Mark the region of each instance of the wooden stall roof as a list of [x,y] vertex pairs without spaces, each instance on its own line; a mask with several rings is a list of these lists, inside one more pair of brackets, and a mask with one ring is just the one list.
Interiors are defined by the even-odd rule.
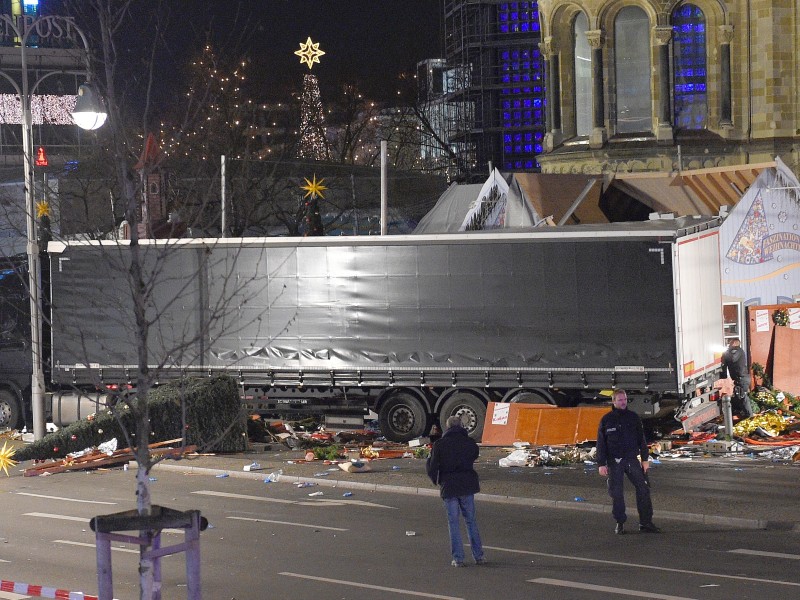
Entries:
[[776,167],[776,162],[768,162],[692,170],[669,173],[617,173],[607,182],[607,186],[616,186],[629,195],[649,206],[656,212],[671,212],[679,216],[696,215],[717,215],[721,206],[732,206],[737,203],[763,170]]

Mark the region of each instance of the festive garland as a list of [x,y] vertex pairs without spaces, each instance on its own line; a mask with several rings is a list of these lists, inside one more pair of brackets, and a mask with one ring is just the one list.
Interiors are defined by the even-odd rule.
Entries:
[[784,308],[785,309],[779,309],[774,312],[772,318],[776,326],[788,326],[789,322],[789,315],[788,310]]

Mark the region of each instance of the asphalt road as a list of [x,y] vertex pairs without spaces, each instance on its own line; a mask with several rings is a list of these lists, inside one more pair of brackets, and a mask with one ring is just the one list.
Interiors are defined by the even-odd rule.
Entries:
[[[713,600],[740,598],[795,599],[800,592],[800,534],[785,520],[774,529],[760,529],[741,517],[728,501],[744,496],[758,506],[757,514],[793,514],[797,507],[796,467],[763,462],[710,461],[704,464],[657,465],[654,493],[657,520],[665,533],[615,536],[602,483],[590,467],[509,470],[496,468],[485,454],[481,468],[485,492],[518,491],[516,496],[489,493],[478,500],[478,516],[489,565],[450,568],[445,516],[440,499],[421,479],[421,461],[385,461],[363,480],[344,473],[313,477],[327,470],[320,463],[289,465],[285,454],[207,458],[194,465],[190,460],[152,471],[153,502],[180,510],[199,509],[212,525],[201,536],[203,598],[211,600],[245,600],[315,598],[371,599],[380,598],[522,599],[647,598]],[[45,585],[93,594],[97,591],[94,537],[87,519],[134,508],[134,472],[117,469],[26,478],[17,473],[0,480],[3,508],[0,530],[0,579]],[[121,600],[138,598],[136,548],[113,543],[115,597]],[[183,555],[163,559],[163,598],[186,598]],[[264,483],[265,470],[243,477],[242,466],[256,457],[264,467],[284,467],[284,482]],[[685,489],[684,505],[696,508],[684,520],[659,508],[677,501]],[[693,519],[714,504],[721,506],[716,522]],[[164,532],[162,546],[181,542],[182,533]],[[30,597],[0,591],[0,599]],[[302,489],[288,480],[318,483]],[[703,496],[723,498],[717,503],[703,502]],[[285,472],[308,469],[307,477]],[[583,501],[574,501],[575,489],[581,490]]]

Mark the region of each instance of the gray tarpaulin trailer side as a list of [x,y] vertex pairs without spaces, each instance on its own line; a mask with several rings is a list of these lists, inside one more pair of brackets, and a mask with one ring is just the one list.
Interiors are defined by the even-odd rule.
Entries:
[[[664,398],[681,399],[709,386],[718,367],[722,333],[717,220],[704,218],[486,233],[376,237],[219,239],[142,241],[140,250],[152,295],[146,311],[153,324],[148,337],[149,365],[161,381],[184,375],[229,373],[240,380],[245,396],[268,412],[301,407],[318,412],[364,406],[377,411],[385,436],[399,441],[425,434],[434,421],[459,412],[468,417],[474,436],[481,434],[487,401],[551,402],[568,406],[612,387],[626,387],[651,410]],[[54,384],[85,386],[133,381],[137,368],[134,314],[127,276],[132,249],[124,242],[50,243],[52,307],[52,376]]]

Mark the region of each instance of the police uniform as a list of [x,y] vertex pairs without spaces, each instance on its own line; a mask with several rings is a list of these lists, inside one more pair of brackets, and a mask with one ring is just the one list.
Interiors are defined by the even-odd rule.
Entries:
[[[640,529],[657,529],[652,523],[653,511],[648,480],[640,461],[648,461],[649,451],[640,417],[633,411],[626,409],[621,410],[614,407],[610,412],[603,416],[599,425],[596,457],[599,466],[608,466],[608,491],[612,501],[612,514],[618,524],[623,524],[627,520],[623,489],[624,476],[627,476],[636,489],[636,498],[640,524]],[[623,533],[621,525],[616,532]]]
[[732,398],[733,409],[736,414],[743,418],[750,418],[753,414],[747,394],[750,388],[750,378],[745,350],[740,346],[731,346],[723,353],[722,360],[723,371],[722,373],[723,377],[729,376],[734,382],[735,386]]

